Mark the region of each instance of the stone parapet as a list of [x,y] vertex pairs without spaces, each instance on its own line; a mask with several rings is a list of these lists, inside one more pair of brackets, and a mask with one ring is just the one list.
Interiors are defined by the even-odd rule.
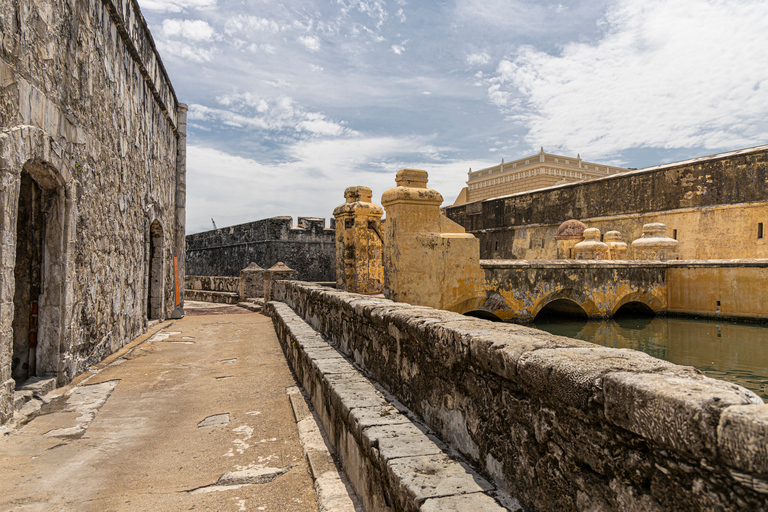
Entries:
[[448,312],[340,292],[305,283],[280,281],[275,286],[275,298],[292,307],[302,318],[402,402],[501,489],[515,496],[527,510],[765,510],[767,483],[765,461],[768,432],[767,407],[758,396],[740,386],[708,378],[692,368],[674,365],[632,350],[610,349],[517,325],[492,323]]
[[348,359],[283,302],[268,302],[265,311],[272,317],[282,347],[291,368],[310,399],[316,414],[354,490],[368,511],[440,511],[459,510],[489,512],[506,510],[491,497],[495,489],[486,479],[449,456],[445,446],[421,425],[414,424],[403,407],[396,408]]

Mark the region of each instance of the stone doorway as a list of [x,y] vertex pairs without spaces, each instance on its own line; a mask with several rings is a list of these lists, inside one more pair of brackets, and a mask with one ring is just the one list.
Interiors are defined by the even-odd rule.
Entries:
[[148,285],[147,308],[147,319],[163,319],[164,271],[164,260],[163,256],[164,248],[164,243],[163,230],[159,221],[156,220],[151,223],[149,231],[148,266]]
[[42,283],[42,244],[44,226],[42,208],[43,190],[26,170],[21,175],[17,214],[16,239],[16,257],[14,271],[15,290],[14,297],[12,378],[18,383],[36,375],[36,356],[38,336],[38,309]]
[[66,248],[64,243],[65,209],[64,201],[65,191],[56,171],[46,164],[30,161],[23,166],[19,179],[19,192],[16,213],[13,315],[12,326],[13,334],[12,377],[18,384],[32,377],[58,377],[62,322],[62,314],[64,286],[64,259]]

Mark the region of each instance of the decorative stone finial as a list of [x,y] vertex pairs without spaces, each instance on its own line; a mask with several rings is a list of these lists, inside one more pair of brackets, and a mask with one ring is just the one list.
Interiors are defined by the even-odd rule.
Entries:
[[353,186],[345,189],[344,195],[347,203],[356,202],[371,202],[372,196],[372,191],[369,187],[361,186]]
[[571,219],[562,223],[557,230],[555,238],[557,242],[557,259],[571,259],[574,257],[573,250],[574,246],[583,240],[583,232],[588,228],[585,224],[575,219]]
[[584,240],[575,245],[573,249],[575,259],[582,259],[599,260],[606,259],[608,254],[608,246],[604,243],[600,241],[600,230],[596,228],[589,228],[583,231]]
[[605,233],[604,237],[604,241],[608,247],[609,251],[608,259],[615,260],[625,260],[628,250],[628,246],[622,239],[621,232],[613,230]]
[[666,236],[666,225],[662,223],[651,223],[643,225],[643,236],[637,240],[633,241],[631,245],[636,259],[641,260],[666,260],[675,259],[679,245],[678,241]]
[[415,169],[405,168],[398,171],[396,177],[396,182],[397,186],[413,188],[426,188],[428,180],[428,175],[427,171]]

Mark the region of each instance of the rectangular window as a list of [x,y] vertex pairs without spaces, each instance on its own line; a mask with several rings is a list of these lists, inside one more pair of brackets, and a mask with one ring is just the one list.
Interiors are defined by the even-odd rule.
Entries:
[[763,237],[763,223],[758,223],[757,237],[758,239],[762,239]]
[[673,231],[673,239],[677,240],[677,231],[675,228]]

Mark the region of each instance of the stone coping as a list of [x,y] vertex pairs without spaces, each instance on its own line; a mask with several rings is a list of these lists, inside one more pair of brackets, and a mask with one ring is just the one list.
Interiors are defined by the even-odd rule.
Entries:
[[[704,509],[743,510],[764,505],[768,494],[768,407],[757,395],[735,384],[708,378],[694,368],[675,365],[633,350],[607,348],[522,326],[488,322],[453,313],[334,290],[302,282],[277,281],[274,296],[289,305],[432,428],[455,450],[470,460],[501,488],[514,494],[529,509],[552,509],[558,507],[607,509]],[[557,482],[558,497],[535,482]]]
[[315,411],[354,489],[369,511],[388,510],[416,511],[470,510],[484,512],[508,510],[497,503],[489,494],[495,490],[493,486],[464,463],[458,462],[449,456],[444,445],[427,430],[409,419],[401,405],[399,410],[348,360],[286,304],[273,301],[266,304],[266,313],[272,317],[281,344],[291,367],[309,397]]
[[731,259],[709,260],[675,260],[659,261],[637,260],[521,260],[485,259],[480,261],[481,267],[485,269],[524,268],[694,268],[717,267],[768,267],[768,259]]

